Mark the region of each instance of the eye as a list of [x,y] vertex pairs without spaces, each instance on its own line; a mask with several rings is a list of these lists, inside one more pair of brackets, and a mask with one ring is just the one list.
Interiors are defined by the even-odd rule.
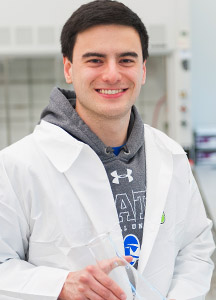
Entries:
[[129,59],[122,59],[122,62],[129,63],[129,62],[133,62],[133,60]]
[[120,64],[127,65],[129,66],[135,63],[136,62],[132,59],[128,58],[124,58],[120,60]]
[[102,63],[103,61],[101,59],[93,58],[95,59],[91,59],[87,61],[87,63],[98,64]]

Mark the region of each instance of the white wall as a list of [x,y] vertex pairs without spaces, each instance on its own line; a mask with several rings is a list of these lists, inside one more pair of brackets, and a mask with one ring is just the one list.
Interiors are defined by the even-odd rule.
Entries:
[[193,128],[211,126],[216,127],[216,54],[216,0],[190,0],[191,19],[192,41],[192,114]]
[[[82,4],[91,1],[87,0],[57,0],[53,1],[49,0],[4,0],[6,1],[1,0],[0,7],[0,27],[8,28],[12,32],[15,27],[33,27],[47,26],[54,27],[57,29],[55,34],[59,42],[59,34],[62,27],[66,20],[70,16],[72,12]],[[176,41],[176,29],[180,26],[187,27],[188,21],[188,12],[187,8],[188,2],[187,0],[165,0],[161,1],[157,0],[123,0],[121,1],[134,10],[142,19],[145,24],[162,24],[167,25],[167,35],[169,47],[174,48]],[[13,40],[11,44],[13,45]]]
[[[72,11],[84,3],[91,2],[88,0],[57,0],[53,1],[45,0],[9,0],[5,1],[1,0],[0,19],[0,24],[11,25],[34,25],[41,24],[46,25],[57,24],[62,25],[66,18],[70,16]],[[155,0],[123,0],[121,1],[131,8],[143,18],[143,21],[147,21],[160,22],[161,20],[171,22],[176,19],[176,14],[181,18],[185,19],[185,14],[180,17],[179,11],[187,2],[187,0],[182,0],[180,4],[178,0],[165,0],[161,1]]]

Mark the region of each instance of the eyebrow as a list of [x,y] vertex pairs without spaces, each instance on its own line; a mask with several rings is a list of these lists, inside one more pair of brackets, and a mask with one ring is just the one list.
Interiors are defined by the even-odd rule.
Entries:
[[83,53],[82,58],[95,57],[104,57],[102,58],[106,57],[106,55],[101,53],[93,52],[88,52],[84,54]]
[[[88,52],[84,54],[83,53],[82,58],[95,57],[99,57],[104,58],[108,55],[102,53],[94,52]],[[135,52],[124,52],[120,54],[119,57],[125,57],[129,56],[137,58],[138,56],[139,55]]]
[[121,57],[131,56],[136,58],[137,56],[138,58],[138,54],[135,52],[123,52],[125,53],[121,53],[120,56]]

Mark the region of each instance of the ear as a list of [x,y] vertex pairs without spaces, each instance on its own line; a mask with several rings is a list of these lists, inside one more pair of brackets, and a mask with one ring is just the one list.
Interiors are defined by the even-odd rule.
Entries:
[[146,59],[143,63],[142,70],[143,73],[142,78],[142,85],[146,84],[145,83],[146,77]]
[[63,57],[64,70],[64,74],[66,82],[66,83],[71,84],[73,80],[72,79],[72,64],[70,60],[66,57]]

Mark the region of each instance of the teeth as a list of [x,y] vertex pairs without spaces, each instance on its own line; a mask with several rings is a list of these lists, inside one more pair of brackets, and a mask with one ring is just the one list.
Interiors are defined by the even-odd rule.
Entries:
[[112,95],[110,94],[115,94],[123,92],[123,89],[113,90],[107,90],[101,89],[97,91],[102,94],[107,94]]

